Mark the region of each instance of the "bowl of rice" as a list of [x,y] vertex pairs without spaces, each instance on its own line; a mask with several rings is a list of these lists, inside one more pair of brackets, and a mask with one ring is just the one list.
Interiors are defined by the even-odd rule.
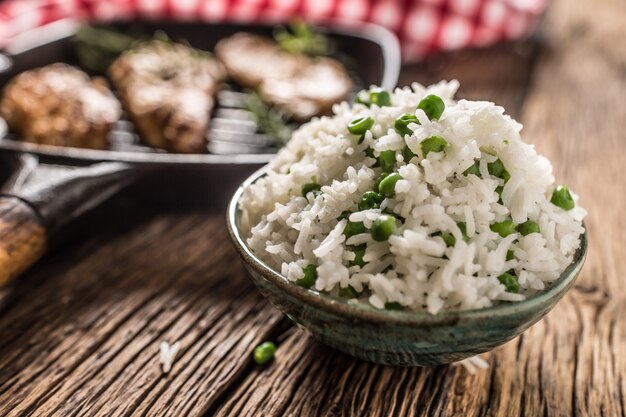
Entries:
[[585,210],[578,205],[578,196],[565,186],[556,183],[550,162],[520,138],[521,126],[494,103],[453,99],[459,83],[451,80],[426,87],[416,84],[390,92],[375,87],[358,94],[355,103],[335,104],[332,116],[315,119],[299,128],[271,163],[251,176],[235,193],[228,209],[228,224],[233,242],[258,289],[278,308],[329,346],[369,361],[393,365],[437,365],[461,360],[494,348],[515,337],[548,313],[573,284],[586,257]]

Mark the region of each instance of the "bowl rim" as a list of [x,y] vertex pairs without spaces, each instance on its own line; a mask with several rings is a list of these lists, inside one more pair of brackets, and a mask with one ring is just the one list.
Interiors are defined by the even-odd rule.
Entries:
[[542,305],[550,304],[551,299],[560,299],[574,283],[586,259],[588,247],[587,230],[583,221],[584,232],[581,236],[580,246],[575,253],[572,262],[554,282],[544,291],[534,294],[523,301],[503,303],[488,307],[464,310],[449,310],[433,314],[423,311],[378,309],[368,304],[351,302],[347,299],[333,298],[322,295],[318,291],[304,288],[294,284],[257,257],[247,244],[236,221],[239,210],[239,202],[245,188],[267,174],[268,167],[264,166],[248,177],[238,188],[231,199],[227,211],[227,224],[229,233],[237,250],[245,263],[254,269],[268,281],[293,297],[313,306],[341,316],[352,318],[356,316],[377,322],[390,322],[407,325],[416,325],[449,323],[464,320],[479,320],[496,315],[501,316],[510,316],[525,311],[531,311],[540,310]]

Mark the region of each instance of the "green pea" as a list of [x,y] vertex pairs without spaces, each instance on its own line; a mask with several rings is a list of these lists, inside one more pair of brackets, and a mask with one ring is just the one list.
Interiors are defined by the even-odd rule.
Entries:
[[435,95],[428,95],[420,101],[418,105],[418,109],[422,109],[430,120],[438,120],[441,116],[445,108],[445,104],[441,98]]
[[380,193],[379,187],[382,180],[386,178],[389,174],[390,173],[384,172],[380,174],[380,175],[375,182],[373,187],[376,192]]
[[445,232],[441,234],[441,236],[444,241],[446,245],[446,246],[451,247],[455,245],[456,243],[456,239],[452,233],[448,232]]
[[364,225],[363,222],[354,222],[348,221],[343,233],[348,238],[355,235],[361,234],[366,232],[367,230]]
[[446,140],[440,136],[435,135],[425,139],[420,144],[420,145],[424,159],[430,152],[439,152],[443,151],[450,146]]
[[417,118],[414,114],[406,113],[396,119],[394,123],[394,130],[403,137],[406,135],[412,135],[413,131],[407,125],[411,123],[421,124]]
[[515,259],[515,255],[513,250],[508,250],[506,256],[506,260],[509,261]]
[[503,204],[502,198],[503,186],[498,186],[495,188],[495,192],[499,195],[498,203],[500,204]]
[[312,192],[315,194],[321,191],[321,185],[317,183],[311,182],[313,183],[307,183],[302,186],[302,194],[305,198],[306,197],[308,193]]
[[492,163],[488,163],[488,170],[489,174],[502,179],[506,182],[511,178],[509,173],[500,159],[498,159]]
[[391,198],[395,196],[395,186],[398,180],[402,179],[401,175],[397,173],[392,173],[385,177],[379,184],[378,188],[380,195],[385,196],[383,197]]
[[365,105],[369,107],[370,106],[369,97],[369,93],[365,90],[360,90],[356,95],[354,101],[355,104],[361,104]]
[[376,192],[372,191],[369,191],[364,193],[361,199],[358,204],[358,208],[360,211],[374,208],[378,207],[383,200],[383,197]]
[[400,311],[404,310],[406,308],[397,302],[388,302],[386,303],[385,304],[385,309],[389,310]]
[[356,265],[360,267],[363,267],[366,263],[363,259],[366,249],[366,245],[360,245],[353,248],[353,251],[355,255],[355,259],[352,261],[350,261],[350,266],[352,266]]
[[503,238],[515,232],[515,225],[512,221],[506,220],[504,221],[495,223],[490,226],[490,229],[495,232],[499,234]]
[[366,285],[365,286],[364,284],[363,289],[360,294],[361,296],[368,297],[372,295],[372,292],[370,288]]
[[539,226],[536,222],[529,220],[528,221],[517,226],[516,230],[523,236],[525,236],[532,233],[540,233],[540,228]]
[[375,104],[380,107],[387,106],[391,106],[391,98],[390,94],[387,90],[380,88],[375,88],[369,91],[369,98],[370,104]]
[[361,116],[363,117],[358,117],[352,120],[348,125],[348,131],[353,134],[362,135],[374,125],[374,118],[367,116]]
[[414,157],[416,156],[406,144],[402,150],[402,154],[404,162],[407,163]]
[[374,221],[372,226],[371,233],[372,238],[376,241],[384,241],[388,240],[391,235],[395,232],[396,228],[396,220],[393,216],[387,215],[381,215]]
[[387,150],[382,152],[378,158],[378,163],[379,161],[380,166],[384,172],[390,172],[394,169],[396,162],[396,152],[392,150]]
[[553,192],[551,199],[551,203],[567,211],[571,210],[575,207],[575,203],[573,198],[567,186],[558,186]]
[[370,147],[367,147],[364,152],[367,157],[375,158],[374,153],[374,149]]
[[395,213],[391,210],[388,208],[386,208],[380,211],[384,214],[386,214],[394,217],[402,223],[404,223],[406,219],[403,217]]
[[461,222],[457,223],[457,225],[459,228],[462,234],[463,240],[467,242],[469,240],[469,236],[467,235],[466,224],[465,222]]
[[479,162],[477,160],[475,163],[463,172],[463,175],[467,176],[468,175],[476,175],[477,177],[481,177],[479,166]]
[[346,210],[347,211],[343,211],[337,219],[337,221],[344,220],[342,219],[347,219],[352,213],[350,211]]
[[349,287],[341,288],[339,290],[339,294],[338,292],[339,297],[344,298],[357,298],[358,296],[358,292],[351,286],[347,286]]
[[507,292],[516,293],[518,293],[520,288],[519,283],[516,277],[508,273],[504,273],[498,277],[498,279],[505,287]]
[[303,267],[304,276],[296,281],[296,284],[300,286],[305,288],[309,288],[313,286],[318,276],[317,270],[315,265],[307,265],[304,269]]
[[275,352],[276,348],[275,344],[271,342],[265,342],[255,347],[253,354],[253,359],[258,365],[262,365],[266,364],[271,361],[274,357]]

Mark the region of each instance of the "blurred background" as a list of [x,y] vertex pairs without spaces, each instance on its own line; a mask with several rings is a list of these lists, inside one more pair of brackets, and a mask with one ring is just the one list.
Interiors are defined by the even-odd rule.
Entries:
[[[90,74],[104,75],[110,62],[100,69],[91,52],[96,51],[96,58],[115,57],[132,43],[135,28],[132,22],[143,22],[140,36],[152,36],[156,28],[171,29],[175,40],[189,41],[196,48],[212,50],[218,40],[231,34],[234,29],[222,26],[227,22],[244,25],[248,24],[283,25],[296,21],[339,30],[353,31],[358,37],[375,39],[375,45],[329,37],[353,80],[353,92],[375,83],[390,89],[398,82],[401,87],[416,81],[426,85],[444,79],[459,79],[463,98],[494,100],[516,118],[521,108],[538,49],[538,34],[547,4],[547,0],[5,0],[0,3],[0,47],[18,51],[11,74],[2,79],[3,84],[21,70],[35,68],[61,60],[80,66]],[[284,136],[283,142],[297,124],[286,121],[283,113],[275,114],[260,99],[252,109],[247,98],[244,107],[256,117],[250,132],[245,127],[248,120],[229,120],[232,108],[214,110],[208,135],[209,153],[231,155],[253,152],[267,155],[254,163],[225,163],[167,164],[140,179],[108,203],[77,223],[71,215],[64,223],[72,224],[66,235],[82,238],[93,233],[116,230],[115,223],[123,228],[149,216],[169,210],[193,210],[195,206],[220,212],[236,187],[244,178],[270,158],[278,147],[267,136]],[[159,157],[135,133],[127,120],[122,120],[113,131],[112,150],[151,152],[147,158]],[[83,165],[98,161],[102,153],[93,158],[83,158],[80,153],[66,153],[72,165]],[[218,105],[239,100],[238,86],[235,91],[222,91],[217,94]],[[15,169],[15,163],[6,163],[8,152],[2,152],[4,163],[0,163],[0,180],[8,178]],[[78,25],[85,22],[116,31],[113,35],[106,32],[81,32]],[[401,50],[402,72],[395,43],[382,36],[377,26],[384,27],[398,39]],[[43,162],[66,164],[68,159],[48,155],[45,150],[41,156]],[[80,49],[74,50],[76,43],[62,40],[77,30]],[[172,21],[197,25],[166,28],[159,23]],[[0,61],[0,74],[4,63],[9,68],[11,61]],[[259,141],[270,143],[270,147],[257,146]],[[17,144],[17,150],[33,150]],[[115,51],[121,38],[123,46]]]
[[453,50],[470,46],[485,46],[503,40],[516,39],[527,36],[535,30],[545,9],[547,0],[6,0],[0,3],[0,41],[6,43],[17,33],[57,20],[67,18],[86,19],[103,22],[114,20],[137,19],[157,19],[198,20],[208,22],[284,22],[297,18],[313,23],[332,21],[355,25],[361,22],[371,22],[385,27],[396,34],[401,42],[405,61],[415,61],[427,55],[443,50]]

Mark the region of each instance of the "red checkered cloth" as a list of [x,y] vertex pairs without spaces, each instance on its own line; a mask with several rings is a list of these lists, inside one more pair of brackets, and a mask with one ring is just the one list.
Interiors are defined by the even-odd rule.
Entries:
[[309,22],[340,21],[348,24],[366,21],[381,25],[393,31],[399,37],[405,59],[414,60],[437,51],[458,49],[470,46],[483,46],[503,40],[525,37],[532,32],[546,6],[547,0],[8,0],[0,3],[0,46],[7,44],[13,36],[26,30],[64,18],[88,19],[94,21],[104,21],[135,18],[158,19],[168,18],[186,20],[256,22],[284,22],[297,17]]

